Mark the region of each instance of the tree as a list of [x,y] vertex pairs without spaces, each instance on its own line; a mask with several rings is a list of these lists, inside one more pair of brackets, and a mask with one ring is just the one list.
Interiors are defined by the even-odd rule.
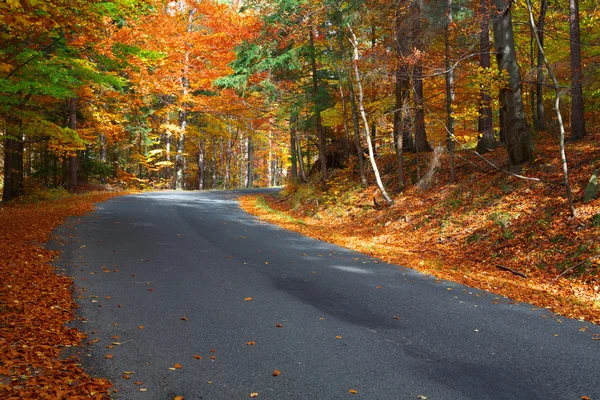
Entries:
[[579,16],[579,0],[569,0],[569,10],[570,52],[571,76],[571,140],[578,140],[586,136],[584,109],[584,104],[582,84],[583,80],[581,57],[581,46]]
[[494,42],[498,67],[500,71],[507,74],[508,80],[505,87],[500,94],[502,108],[500,114],[501,121],[505,130],[506,143],[510,166],[515,166],[531,160],[533,156],[533,148],[530,129],[526,119],[522,96],[521,77],[515,49],[511,9],[513,2],[509,0],[493,0],[493,20]]

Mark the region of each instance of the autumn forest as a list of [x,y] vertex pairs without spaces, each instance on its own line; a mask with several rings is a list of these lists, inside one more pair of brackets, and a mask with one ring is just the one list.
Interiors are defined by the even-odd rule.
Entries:
[[[55,397],[103,398],[111,384],[106,379],[87,376],[76,361],[59,359],[60,351],[84,340],[85,334],[65,327],[65,309],[72,320],[75,307],[70,280],[48,266],[57,253],[42,248],[54,228],[68,217],[90,212],[95,202],[130,193],[220,190],[281,187],[277,192],[244,193],[238,200],[245,211],[293,231],[352,249],[391,264],[406,265],[427,274],[526,302],[581,321],[600,323],[600,206],[598,191],[600,149],[600,2],[593,0],[345,0],[110,0],[7,0],[0,3],[0,284],[0,346],[0,392],[16,398],[36,398],[50,389]],[[21,337],[47,346],[21,345]]]

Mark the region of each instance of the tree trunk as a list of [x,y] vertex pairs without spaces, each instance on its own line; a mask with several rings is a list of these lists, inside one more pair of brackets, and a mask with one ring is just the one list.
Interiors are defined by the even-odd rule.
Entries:
[[290,120],[290,144],[291,166],[291,174],[293,179],[297,179],[298,177],[297,155],[296,144],[296,124],[297,116],[293,115]]
[[357,38],[351,28],[350,31],[352,38],[352,43],[354,50],[353,55],[353,66],[359,95],[358,100],[358,104],[364,127],[364,131],[369,153],[369,158],[371,163],[378,187],[387,204],[392,204],[393,201],[384,188],[375,159],[373,147],[370,136],[370,133],[368,121],[364,107],[363,100],[363,91],[360,76],[358,65],[359,57]]
[[13,129],[6,128],[9,134],[5,141],[4,158],[4,174],[3,201],[6,202],[21,195],[22,194],[23,180],[23,142],[16,136],[11,135],[10,130],[15,131],[17,127],[13,126]]
[[247,188],[251,188],[254,184],[253,179],[253,158],[254,152],[253,145],[253,141],[251,136],[249,136],[248,139],[248,153],[247,157],[248,161],[247,168]]
[[447,17],[445,35],[445,56],[446,78],[446,99],[447,121],[447,149],[450,155],[450,178],[451,182],[455,182],[454,155],[454,126],[453,107],[455,95],[454,88],[454,72],[451,68],[450,55],[450,32],[453,20],[452,7],[452,0],[447,0],[447,9],[446,13]]
[[323,182],[328,179],[327,163],[326,154],[326,141],[324,129],[322,125],[319,100],[319,87],[317,66],[316,59],[316,51],[314,41],[313,27],[311,24],[309,34],[311,56],[312,72],[313,98],[315,113],[317,134],[318,138],[319,156],[321,166]]
[[198,184],[199,190],[204,190],[204,180],[205,166],[204,145],[204,141],[200,138],[199,137],[198,144],[199,148],[198,157]]
[[510,165],[515,166],[533,159],[533,148],[530,129],[526,120],[522,97],[521,78],[515,50],[511,12],[510,7],[513,1],[507,0],[493,0],[495,12],[493,27],[497,62],[499,69],[507,71],[509,78],[506,89],[501,91],[500,96],[502,108],[507,150]]
[[[71,154],[69,158],[69,189],[73,192],[77,189],[78,181],[78,156],[76,151],[75,153]],[[68,119],[68,127],[73,130],[77,130],[77,113],[78,103],[76,98],[69,99],[68,108],[69,112]]]
[[421,11],[420,0],[415,0],[413,4],[413,13],[412,17],[413,23],[413,42],[415,49],[419,54],[416,64],[413,69],[413,84],[415,115],[415,150],[418,152],[431,151],[433,150],[429,143],[426,135],[425,118],[423,103],[423,80],[422,82],[423,71],[422,52],[423,48],[421,26]]
[[360,138],[360,129],[359,118],[354,90],[354,88],[350,83],[349,90],[349,98],[351,106],[352,117],[353,121],[354,141],[355,147],[356,149],[358,162],[361,185],[366,187],[368,184],[365,171],[365,162],[361,143]]
[[572,94],[571,109],[571,140],[578,140],[582,138],[586,135],[584,112],[584,102],[582,90],[582,86],[583,80],[582,76],[581,53],[581,46],[579,20],[579,0],[569,0],[570,27],[570,49],[571,71],[571,90]]
[[538,30],[537,34],[539,41],[539,45],[537,53],[537,65],[536,88],[536,111],[535,128],[538,130],[545,130],[545,116],[543,98],[543,83],[544,79],[543,72],[543,68],[544,62],[543,58],[544,38],[544,30],[545,18],[548,6],[548,2],[545,0],[541,0],[540,8],[540,14],[537,26]]
[[399,190],[401,190],[405,187],[404,164],[403,157],[405,141],[409,141],[412,146],[412,139],[410,131],[410,121],[406,107],[406,103],[410,94],[410,84],[408,70],[405,60],[403,58],[407,56],[408,50],[407,38],[409,29],[406,26],[406,20],[403,10],[403,0],[397,0],[395,19],[396,37],[396,46],[397,60],[395,82],[395,105],[393,125],[393,135],[397,158],[397,173]]
[[[480,92],[479,119],[478,130],[480,135],[476,149],[478,153],[482,154],[495,148],[497,144],[495,139],[493,130],[492,99],[489,93],[491,88],[487,85],[481,85]],[[480,0],[480,12],[481,16],[480,27],[480,66],[488,70],[491,66],[491,57],[490,52],[491,48],[490,35],[488,0]]]

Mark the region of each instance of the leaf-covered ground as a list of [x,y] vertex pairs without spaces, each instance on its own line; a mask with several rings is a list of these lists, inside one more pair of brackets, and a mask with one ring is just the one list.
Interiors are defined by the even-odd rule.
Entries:
[[[555,138],[537,139],[537,160],[523,168],[520,174],[541,178],[547,182],[533,182],[516,178],[494,169],[471,153],[461,152],[457,158],[457,183],[449,183],[448,160],[444,155],[428,189],[419,189],[414,185],[396,197],[392,207],[377,207],[372,198],[381,198],[374,187],[360,188],[355,171],[336,171],[325,187],[316,181],[305,185],[288,185],[279,197],[246,197],[240,200],[244,209],[262,218],[310,236],[357,250],[393,263],[401,264],[438,277],[466,284],[541,307],[547,307],[562,315],[600,323],[600,231],[600,200],[582,203],[583,192],[592,172],[600,167],[600,136],[591,136],[582,141],[570,144],[568,150],[577,217],[571,219],[564,193],[558,149]],[[379,165],[391,165],[384,177],[387,186],[394,190],[394,162],[382,159]],[[498,165],[505,164],[505,149],[499,149],[486,156]],[[416,182],[415,159],[409,161],[412,182]],[[427,168],[423,162],[422,173]]]
[[76,306],[72,294],[72,280],[50,265],[57,253],[43,248],[54,228],[71,216],[81,215],[91,211],[94,203],[106,200],[118,194],[114,192],[96,192],[28,203],[4,204],[0,210],[0,399],[105,399],[111,385],[107,380],[91,377],[82,370],[76,357],[65,357],[63,350],[80,345],[85,335],[73,328],[69,328],[66,324],[73,319]]

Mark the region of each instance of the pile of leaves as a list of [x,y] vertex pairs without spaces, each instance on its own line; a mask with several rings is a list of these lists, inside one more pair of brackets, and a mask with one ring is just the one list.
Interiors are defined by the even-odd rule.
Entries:
[[65,357],[64,349],[80,346],[85,335],[73,328],[69,328],[66,324],[73,319],[76,306],[72,296],[72,281],[65,275],[50,265],[57,252],[46,250],[43,246],[49,239],[54,228],[71,216],[81,215],[92,210],[94,203],[106,200],[118,194],[114,192],[95,192],[82,195],[63,195],[40,201],[16,204],[4,204],[0,210],[0,398],[5,399],[89,399],[106,399],[111,384],[107,380],[90,377],[82,370],[75,357]]
[[[600,135],[595,134],[568,146],[568,156],[571,161],[570,176],[577,213],[575,219],[570,216],[562,179],[562,172],[556,138],[542,137],[536,139],[537,159],[518,172],[524,176],[541,178],[541,181],[524,180],[496,169],[473,153],[462,151],[457,154],[456,182],[450,182],[447,155],[442,156],[441,164],[427,185],[412,184],[401,194],[396,187],[395,203],[391,207],[383,206],[375,187],[361,188],[354,170],[337,171],[326,185],[317,181],[307,184],[290,184],[276,197],[244,197],[241,202],[244,209],[267,220],[316,238],[360,251],[388,262],[407,266],[431,275],[461,283],[542,307],[546,307],[562,315],[600,323],[600,200],[583,203],[583,194],[592,172],[600,167]],[[392,158],[379,160],[385,171],[384,181],[394,191],[394,163]],[[505,166],[506,151],[498,149],[485,157],[497,166]],[[415,161],[412,157],[405,162],[410,167],[409,180],[416,182]],[[424,163],[420,171],[425,171],[427,167]]]

